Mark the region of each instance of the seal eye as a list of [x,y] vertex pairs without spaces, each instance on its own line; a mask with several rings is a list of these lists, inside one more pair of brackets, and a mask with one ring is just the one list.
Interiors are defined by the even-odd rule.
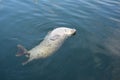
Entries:
[[66,32],[67,32],[66,28],[65,31]]
[[51,38],[49,39],[53,41],[54,41],[58,39],[60,36],[61,35],[56,35]]

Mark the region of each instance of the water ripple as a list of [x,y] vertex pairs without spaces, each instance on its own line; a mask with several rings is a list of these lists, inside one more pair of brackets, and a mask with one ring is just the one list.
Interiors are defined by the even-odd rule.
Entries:
[[[52,79],[50,80],[59,79],[57,80],[62,79],[63,80],[64,78],[69,80],[70,78],[71,77],[71,80],[81,80],[79,79],[90,80],[98,79],[105,80],[111,80],[111,75],[115,77],[117,77],[117,75],[112,75],[113,70],[113,66],[110,70],[112,63],[110,60],[111,58],[114,59],[112,55],[120,57],[120,37],[119,39],[120,32],[120,1],[118,0],[62,0],[64,1],[58,0],[0,0],[0,16],[1,14],[0,21],[0,41],[1,47],[0,45],[1,51],[0,57],[1,61],[3,56],[4,58],[4,63],[0,61],[2,66],[0,69],[4,69],[1,71],[4,72],[5,78],[7,75],[7,79],[12,79],[19,80],[21,79],[28,80],[32,78],[39,78],[43,80],[46,79]],[[22,68],[24,68],[21,73],[20,70],[20,66],[15,64],[19,64],[13,55],[14,54],[15,54],[16,47],[15,47],[17,43],[25,44],[25,46],[29,46],[34,47],[34,45],[42,40],[47,33],[49,31],[60,26],[64,26],[77,29],[77,35],[72,38],[68,40],[61,50],[60,55],[59,55],[59,51],[56,59],[56,57],[55,56],[53,61],[44,67],[47,67],[43,69],[41,73],[39,72],[41,71],[39,62],[36,64],[24,67]],[[64,65],[61,69],[63,71],[59,73],[60,70],[59,67],[54,68],[56,64],[59,65],[59,64]],[[64,63],[64,59],[69,61]],[[74,68],[74,72],[70,70]],[[68,66],[73,66],[69,69]],[[45,76],[49,76],[49,77],[42,78]],[[110,59],[107,59],[109,55]],[[58,59],[59,56],[59,61],[55,60]],[[60,57],[61,53],[63,55]],[[53,62],[55,61],[57,62],[55,63]],[[32,67],[35,65],[36,67]],[[96,74],[97,72],[97,76],[95,76]],[[58,78],[55,76],[59,76]],[[51,63],[54,63],[54,65],[52,64]],[[119,63],[115,64],[118,65]],[[118,73],[120,70],[119,68]],[[51,74],[54,73],[55,71],[55,74]],[[51,76],[48,75],[52,75],[52,78]],[[55,69],[50,69],[53,68]],[[77,73],[75,72],[78,71]],[[27,78],[26,76],[27,73]],[[117,80],[120,78],[116,79]]]

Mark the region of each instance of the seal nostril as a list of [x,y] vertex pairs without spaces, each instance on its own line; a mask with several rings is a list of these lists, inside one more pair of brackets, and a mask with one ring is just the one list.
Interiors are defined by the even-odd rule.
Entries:
[[74,36],[76,34],[76,30],[73,34]]

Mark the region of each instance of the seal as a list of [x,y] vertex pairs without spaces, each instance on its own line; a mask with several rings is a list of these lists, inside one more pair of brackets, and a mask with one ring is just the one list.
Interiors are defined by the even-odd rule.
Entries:
[[24,65],[32,61],[33,60],[37,59],[44,58],[48,57],[58,50],[67,38],[73,35],[75,35],[76,31],[76,29],[69,28],[65,27],[59,27],[57,28],[56,28],[49,32],[48,33],[47,35],[42,42],[30,50],[25,49],[22,45],[19,45],[17,46],[19,50],[18,51],[16,55],[16,56],[20,56],[24,55],[29,58],[28,60],[22,63],[22,65]]

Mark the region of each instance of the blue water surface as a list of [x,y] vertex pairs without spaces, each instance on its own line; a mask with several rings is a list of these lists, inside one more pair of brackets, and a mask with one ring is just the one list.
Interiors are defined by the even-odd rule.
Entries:
[[[120,80],[120,0],[0,0],[0,80]],[[57,27],[61,27],[62,26],[78,29],[76,35],[67,39],[61,48],[55,53],[49,57],[41,60],[41,59],[32,62],[24,66],[21,65],[22,62],[26,61],[26,57],[16,57],[15,55],[17,52],[17,44],[21,44],[29,50],[34,47],[42,41],[47,33],[53,29]]]

